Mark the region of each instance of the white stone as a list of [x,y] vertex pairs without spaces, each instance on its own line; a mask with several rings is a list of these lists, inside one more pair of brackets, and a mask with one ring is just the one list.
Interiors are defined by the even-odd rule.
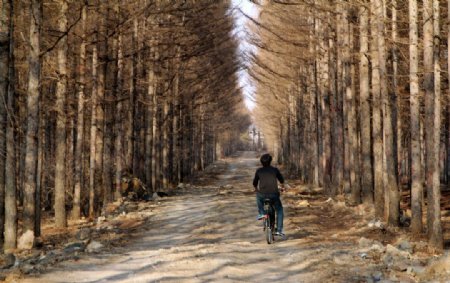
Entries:
[[400,250],[397,248],[389,244],[386,247],[386,254],[389,255],[390,255],[395,258],[410,258],[411,256],[409,252]]
[[34,242],[34,235],[33,231],[29,230],[28,230],[23,234],[22,234],[18,240],[18,246],[17,244],[18,249],[23,250],[29,250],[33,248]]
[[96,252],[102,248],[103,248],[104,245],[99,242],[95,241],[91,241],[93,242],[89,243],[86,249],[87,252],[89,253]]
[[106,217],[105,216],[101,216],[97,218],[97,222],[100,223],[106,220]]

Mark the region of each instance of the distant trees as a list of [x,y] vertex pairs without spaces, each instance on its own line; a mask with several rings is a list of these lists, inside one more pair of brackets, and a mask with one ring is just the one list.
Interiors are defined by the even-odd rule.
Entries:
[[[234,150],[240,133],[245,132],[250,124],[241,96],[236,73],[240,68],[236,53],[237,43],[231,36],[233,23],[228,3],[205,1],[171,3],[142,0],[130,1],[74,1],[58,0],[25,2],[2,0],[0,28],[0,95],[4,102],[0,106],[0,145],[3,153],[0,162],[0,216],[0,226],[5,229],[4,250],[15,248],[17,237],[30,230],[39,237],[41,210],[45,219],[54,220],[57,227],[66,227],[69,213],[73,220],[84,216],[92,219],[101,214],[104,207],[121,196],[125,184],[130,180],[135,184],[144,186],[149,193],[174,187],[180,182],[188,180],[195,171],[203,169],[220,156]],[[17,215],[18,207],[24,214]],[[216,148],[223,148],[218,154]]]
[[[442,228],[440,217],[441,186],[443,181],[448,183],[449,135],[449,105],[448,84],[440,79],[440,66],[447,66],[441,53],[442,26],[439,21],[449,9],[432,0],[423,1],[423,7],[418,7],[417,1],[382,0],[358,1],[327,1],[318,0],[307,3],[302,1],[256,3],[261,15],[258,19],[250,19],[250,42],[259,51],[247,55],[252,64],[249,73],[257,85],[256,106],[255,113],[258,125],[264,132],[266,143],[283,164],[306,182],[321,185],[329,195],[344,194],[350,204],[362,203],[374,207],[375,216],[393,226],[400,226],[400,216],[411,213],[413,234],[418,235],[423,232],[423,186],[426,186],[427,230],[431,246],[439,251],[443,248]],[[302,123],[288,122],[297,119],[299,113],[310,113],[302,117]],[[411,189],[410,203],[401,197]],[[293,108],[291,101],[303,101]],[[419,35],[418,24],[424,29]],[[419,57],[423,51],[423,61]],[[447,102],[447,107],[440,106]]]

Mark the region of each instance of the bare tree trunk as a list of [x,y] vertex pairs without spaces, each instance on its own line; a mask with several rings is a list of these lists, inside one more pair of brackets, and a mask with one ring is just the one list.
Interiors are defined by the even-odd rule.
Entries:
[[328,37],[327,24],[319,20],[318,25],[318,29],[323,39],[320,40],[320,49],[323,53],[319,64],[320,84],[319,89],[321,100],[320,102],[322,118],[322,143],[323,148],[322,152],[321,161],[323,177],[323,185],[327,193],[331,195],[331,166],[330,168],[331,160],[331,135],[330,120],[329,87],[330,81],[329,83],[328,48],[329,50],[328,41]]
[[[337,70],[338,48],[337,39],[338,37],[337,32],[338,28],[335,21],[331,25],[330,29],[328,57],[329,63],[329,78],[330,82],[329,86],[330,100],[330,122],[331,148],[331,165],[330,163],[331,177],[332,177],[330,187],[331,195],[335,195],[338,190],[338,179],[335,173],[337,161],[337,157],[339,150],[337,146],[337,133],[335,127],[337,114],[336,107],[336,97],[338,92],[337,87]],[[304,142],[308,143],[308,138]],[[300,129],[302,127],[299,125]],[[303,107],[307,107],[306,105]]]
[[116,130],[115,149],[115,161],[116,165],[115,172],[115,199],[119,199],[121,195],[122,174],[123,166],[123,131],[122,124],[123,126],[122,115],[122,103],[123,79],[123,60],[122,39],[122,35],[119,30],[118,40],[117,61],[117,83],[116,94],[117,103],[115,117]]
[[139,22],[137,16],[133,20],[133,29],[132,42],[133,50],[132,61],[132,65],[130,69],[130,97],[128,105],[127,114],[127,119],[128,123],[126,129],[125,138],[126,144],[127,142],[126,149],[125,160],[126,168],[134,175],[138,174],[134,171],[134,149],[136,141],[137,132],[135,131],[136,115],[137,96],[138,92],[137,89],[137,81],[138,77],[137,64],[139,48],[138,40],[139,26]]
[[402,111],[402,107],[401,97],[397,90],[398,84],[397,78],[398,74],[398,49],[396,43],[398,35],[397,26],[397,0],[392,0],[392,43],[393,45],[391,49],[392,53],[392,89],[393,87],[392,93],[390,97],[393,99],[392,104],[394,106],[392,112],[393,126],[395,130],[394,137],[394,150],[396,153],[396,161],[395,159],[396,167],[396,174],[397,182],[399,185],[399,191],[402,192],[402,182],[406,161],[403,157],[403,149],[402,145],[403,135],[401,109]]
[[381,96],[384,106],[382,107],[384,114],[383,120],[384,138],[384,147],[386,162],[386,168],[384,168],[387,178],[387,190],[389,190],[388,225],[398,226],[399,222],[399,194],[395,172],[396,172],[395,161],[396,155],[394,155],[394,137],[392,123],[392,108],[394,107],[391,103],[387,87],[386,49],[384,33],[385,29],[384,22],[385,9],[384,4],[381,0],[376,0],[376,6],[378,39],[377,41],[378,45],[380,73]]
[[[8,96],[9,78],[10,50],[10,40],[13,40],[10,36],[10,24],[13,20],[10,13],[11,5],[8,0],[2,0],[0,6],[1,6],[0,21],[0,149],[3,150],[6,148],[6,105]],[[3,153],[0,157],[0,244],[3,245],[4,236],[5,214],[5,156]]]
[[173,154],[174,164],[172,173],[176,181],[180,183],[181,177],[181,160],[182,160],[180,152],[181,152],[180,137],[180,120],[182,116],[181,112],[180,99],[179,87],[180,81],[180,64],[181,58],[180,59],[181,51],[179,45],[176,49],[175,70],[175,76],[173,84],[173,138],[172,136],[173,144]]
[[[319,167],[318,144],[318,126],[317,122],[318,110],[317,98],[316,79],[316,68],[315,59],[310,59],[309,65],[308,88],[308,93],[310,101],[309,116],[310,125],[311,141],[310,145],[311,155],[311,166],[312,182],[315,187],[319,187]],[[309,44],[309,54],[310,58],[315,58],[316,50],[314,46],[314,41],[313,39],[315,35],[313,30],[311,30],[309,36],[310,41]],[[313,15],[310,15],[307,22],[311,25],[315,25],[314,22],[315,21]],[[310,13],[313,14],[312,10]]]
[[[169,102],[170,100],[169,94],[167,91],[163,98],[162,96],[163,101],[163,105],[162,114],[163,115],[162,122],[162,166],[161,170],[162,176],[162,185],[163,189],[167,189],[169,185],[169,152],[170,140],[169,142],[170,112],[169,114],[170,108]],[[167,81],[164,84],[164,91],[167,90],[169,85]]]
[[[95,188],[95,182],[96,170],[101,170],[96,166],[97,148],[97,128],[99,127],[97,114],[100,107],[99,103],[98,80],[97,72],[98,68],[98,58],[97,47],[94,43],[92,54],[92,80],[91,103],[91,112],[90,135],[90,142],[89,183],[89,217],[93,217],[94,215]],[[80,200],[78,196],[78,192],[77,191],[76,199]],[[97,33],[95,38],[98,38]]]
[[[110,103],[106,100],[111,100],[110,91],[105,88],[111,83],[108,74],[112,73],[114,69],[114,63],[109,60],[109,40],[113,40],[111,51],[115,55],[116,49],[115,38],[109,37],[110,31],[107,24],[110,20],[114,21],[113,12],[107,8],[106,2],[100,3],[98,14],[101,18],[98,28],[98,65],[97,70],[98,74],[97,85],[97,104],[95,105],[96,111],[96,118],[95,159],[95,184],[93,193],[92,205],[94,205],[98,195],[98,202],[102,196],[103,207],[112,199],[111,195],[112,185],[112,161],[111,157],[112,139],[111,134],[112,130],[112,126],[109,120],[111,111]],[[92,207],[92,215],[90,212],[90,218],[94,217],[94,207]],[[112,70],[109,72],[106,70]]]
[[443,238],[441,220],[441,214],[440,201],[441,197],[440,186],[440,148],[441,104],[440,100],[441,88],[439,55],[440,57],[439,4],[439,0],[424,0],[424,47],[426,52],[424,56],[425,70],[425,79],[427,83],[425,86],[426,94],[425,107],[427,123],[426,125],[427,148],[427,219],[429,243],[432,249],[439,251],[443,251]]
[[344,37],[344,83],[346,91],[345,92],[345,102],[347,114],[346,113],[348,132],[346,143],[348,148],[348,176],[347,182],[351,187],[351,200],[353,204],[359,204],[360,200],[360,189],[359,182],[356,181],[357,176],[356,171],[358,157],[357,136],[356,127],[357,123],[356,118],[355,100],[353,91],[352,62],[353,38],[353,28],[351,24],[347,19],[347,14],[346,9],[343,9],[344,29],[345,34]]
[[370,110],[369,73],[369,62],[368,58],[369,54],[368,40],[369,34],[369,11],[367,7],[361,5],[360,10],[360,53],[359,64],[360,102],[360,117],[361,139],[361,163],[362,199],[363,203],[369,204],[373,203],[373,179],[371,157],[371,131]]
[[[449,189],[450,187],[450,98],[448,98],[447,105],[447,138],[446,142],[447,158],[447,165],[446,163],[447,169],[446,173],[447,175],[447,185]],[[448,28],[447,37],[447,54],[450,54],[450,1],[448,1],[448,8],[447,8],[449,23],[447,24]],[[447,56],[448,60],[448,70],[450,70],[450,60],[450,56]],[[448,78],[450,82],[450,71],[448,73]],[[450,89],[450,84],[449,87]]]
[[[148,65],[147,69],[148,75],[148,84],[146,104],[146,118],[145,149],[145,170],[146,182],[148,186],[152,190],[154,190],[153,177],[153,166],[152,161],[154,160],[153,153],[153,119],[154,99],[156,95],[155,88],[155,82],[154,63]],[[153,58],[149,59],[150,62]]]
[[[0,33],[0,42],[1,54],[0,69],[8,71],[0,79],[5,84],[0,86],[0,92],[4,91],[1,96],[5,98],[6,104],[6,146],[5,169],[5,190],[4,209],[5,213],[4,224],[4,243],[3,247],[5,252],[16,248],[17,228],[16,184],[15,163],[15,153],[14,126],[13,119],[15,94],[14,85],[15,81],[14,64],[14,46],[13,42],[14,20],[14,2],[11,0],[3,1],[5,14],[4,17],[4,25],[1,29],[3,34]],[[6,52],[7,59],[3,57]]]
[[28,58],[29,66],[28,82],[27,101],[27,107],[28,113],[27,120],[26,143],[24,177],[24,190],[23,227],[23,234],[29,230],[34,232],[35,228],[35,210],[36,192],[37,152],[38,121],[39,105],[40,89],[39,91],[41,66],[40,57],[40,30],[42,19],[42,2],[38,0],[32,0],[30,5],[31,9],[29,41],[29,54]]
[[[336,33],[335,38],[336,42],[335,53],[335,73],[334,77],[335,89],[331,100],[333,109],[332,113],[333,117],[332,121],[333,135],[333,184],[335,192],[341,193],[344,186],[344,158],[345,154],[344,137],[344,115],[343,110],[344,86],[342,78],[343,76],[342,58],[343,44],[342,39],[344,34],[342,21],[342,13],[337,11],[334,22],[336,29]],[[341,3],[335,1],[336,10],[341,11]]]
[[[86,59],[86,29],[87,5],[83,4],[81,15],[81,26],[82,31],[80,48],[79,63],[78,101],[77,118],[76,142],[75,155],[75,180],[73,201],[72,216],[73,219],[80,219],[81,185],[82,181],[83,155],[84,131],[84,111],[85,81]],[[94,86],[96,82],[96,73],[93,77]],[[95,158],[95,142],[94,144],[94,151],[91,156]],[[93,64],[92,70],[96,72],[96,65]],[[95,58],[97,55],[97,51],[95,46]],[[95,113],[92,113],[94,120],[95,118]],[[92,88],[96,90],[96,85]],[[94,133],[94,143],[95,141],[95,131]],[[95,96],[93,91],[93,98]],[[94,105],[91,106],[95,109]]]
[[[55,175],[55,223],[56,227],[67,227],[65,204],[65,170],[66,148],[66,114],[65,110],[67,81],[67,51],[68,47],[67,42],[67,37],[62,38],[57,52],[58,60],[58,77],[56,93],[56,110],[57,114],[56,123],[56,131],[57,133],[55,142],[56,144],[55,160],[56,164]],[[61,0],[59,3],[59,9],[60,13],[58,23],[60,32],[63,32],[67,30],[67,20],[66,15],[68,6],[66,0]]]
[[[158,128],[159,121],[158,116],[158,97],[157,93],[158,79],[159,78],[155,77],[155,90],[154,94],[152,98],[152,138],[152,160],[151,164],[152,178],[152,190],[156,192],[158,188],[157,185],[157,180],[159,176],[159,168],[157,163],[159,147]],[[155,53],[155,62],[159,61],[159,55],[157,50]]]
[[[117,93],[119,80],[118,79],[118,31],[108,28],[105,34],[105,38],[107,45],[103,54],[105,58],[104,82],[105,82],[104,112],[103,131],[103,150],[102,154],[103,158],[103,169],[102,176],[104,185],[102,186],[103,204],[105,206],[114,199],[116,166],[113,152],[115,140],[114,135],[116,129],[115,125],[116,111],[115,99],[116,100],[115,94]],[[109,22],[119,23],[119,6],[118,1],[114,1],[114,4],[108,7],[108,17],[105,26]],[[101,87],[101,73],[99,69],[99,90]],[[113,33],[113,37],[109,35]],[[109,85],[109,89],[105,87]]]
[[418,54],[418,36],[417,17],[418,13],[417,0],[411,0],[409,3],[409,28],[410,80],[410,112],[411,146],[411,206],[412,214],[411,225],[412,233],[416,236],[420,235],[422,231],[422,210],[423,188],[423,184],[421,168],[420,125],[419,126],[420,114],[419,87],[418,68],[419,57]]
[[383,141],[382,136],[381,103],[380,69],[379,71],[380,63],[377,38],[379,36],[376,23],[378,15],[376,8],[380,0],[370,0],[371,6],[371,15],[370,19],[371,23],[371,29],[372,41],[370,45],[371,52],[372,74],[372,99],[373,107],[372,120],[373,152],[374,176],[374,189],[375,211],[376,218],[382,218],[384,213],[384,197],[383,174]]

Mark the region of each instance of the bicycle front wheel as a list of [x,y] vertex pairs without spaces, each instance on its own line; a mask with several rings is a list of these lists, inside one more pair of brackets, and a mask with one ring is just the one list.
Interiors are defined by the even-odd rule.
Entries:
[[266,220],[266,224],[265,228],[266,236],[267,243],[269,244],[273,243],[273,230],[271,226],[272,226],[270,222],[270,220],[268,217]]

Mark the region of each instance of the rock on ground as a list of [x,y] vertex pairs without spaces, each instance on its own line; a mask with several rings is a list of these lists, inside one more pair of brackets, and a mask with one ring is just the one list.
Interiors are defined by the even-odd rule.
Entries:
[[103,248],[104,245],[99,242],[95,241],[90,242],[86,248],[86,251],[89,253],[97,252],[98,251],[102,248]]
[[78,231],[76,236],[78,240],[85,240],[90,238],[91,230],[88,228],[83,228]]
[[402,238],[400,238],[395,242],[395,246],[400,250],[405,251],[411,253],[413,252],[413,248],[411,243],[406,239]]
[[34,242],[34,235],[33,231],[29,230],[28,229],[25,233],[20,236],[17,246],[19,250],[29,250],[33,248]]
[[7,269],[13,267],[15,263],[16,259],[16,257],[12,254],[8,253],[10,254],[4,254],[0,256],[0,269]]
[[74,242],[67,244],[64,248],[64,252],[69,253],[80,251],[84,251],[86,247],[85,243],[83,242]]

